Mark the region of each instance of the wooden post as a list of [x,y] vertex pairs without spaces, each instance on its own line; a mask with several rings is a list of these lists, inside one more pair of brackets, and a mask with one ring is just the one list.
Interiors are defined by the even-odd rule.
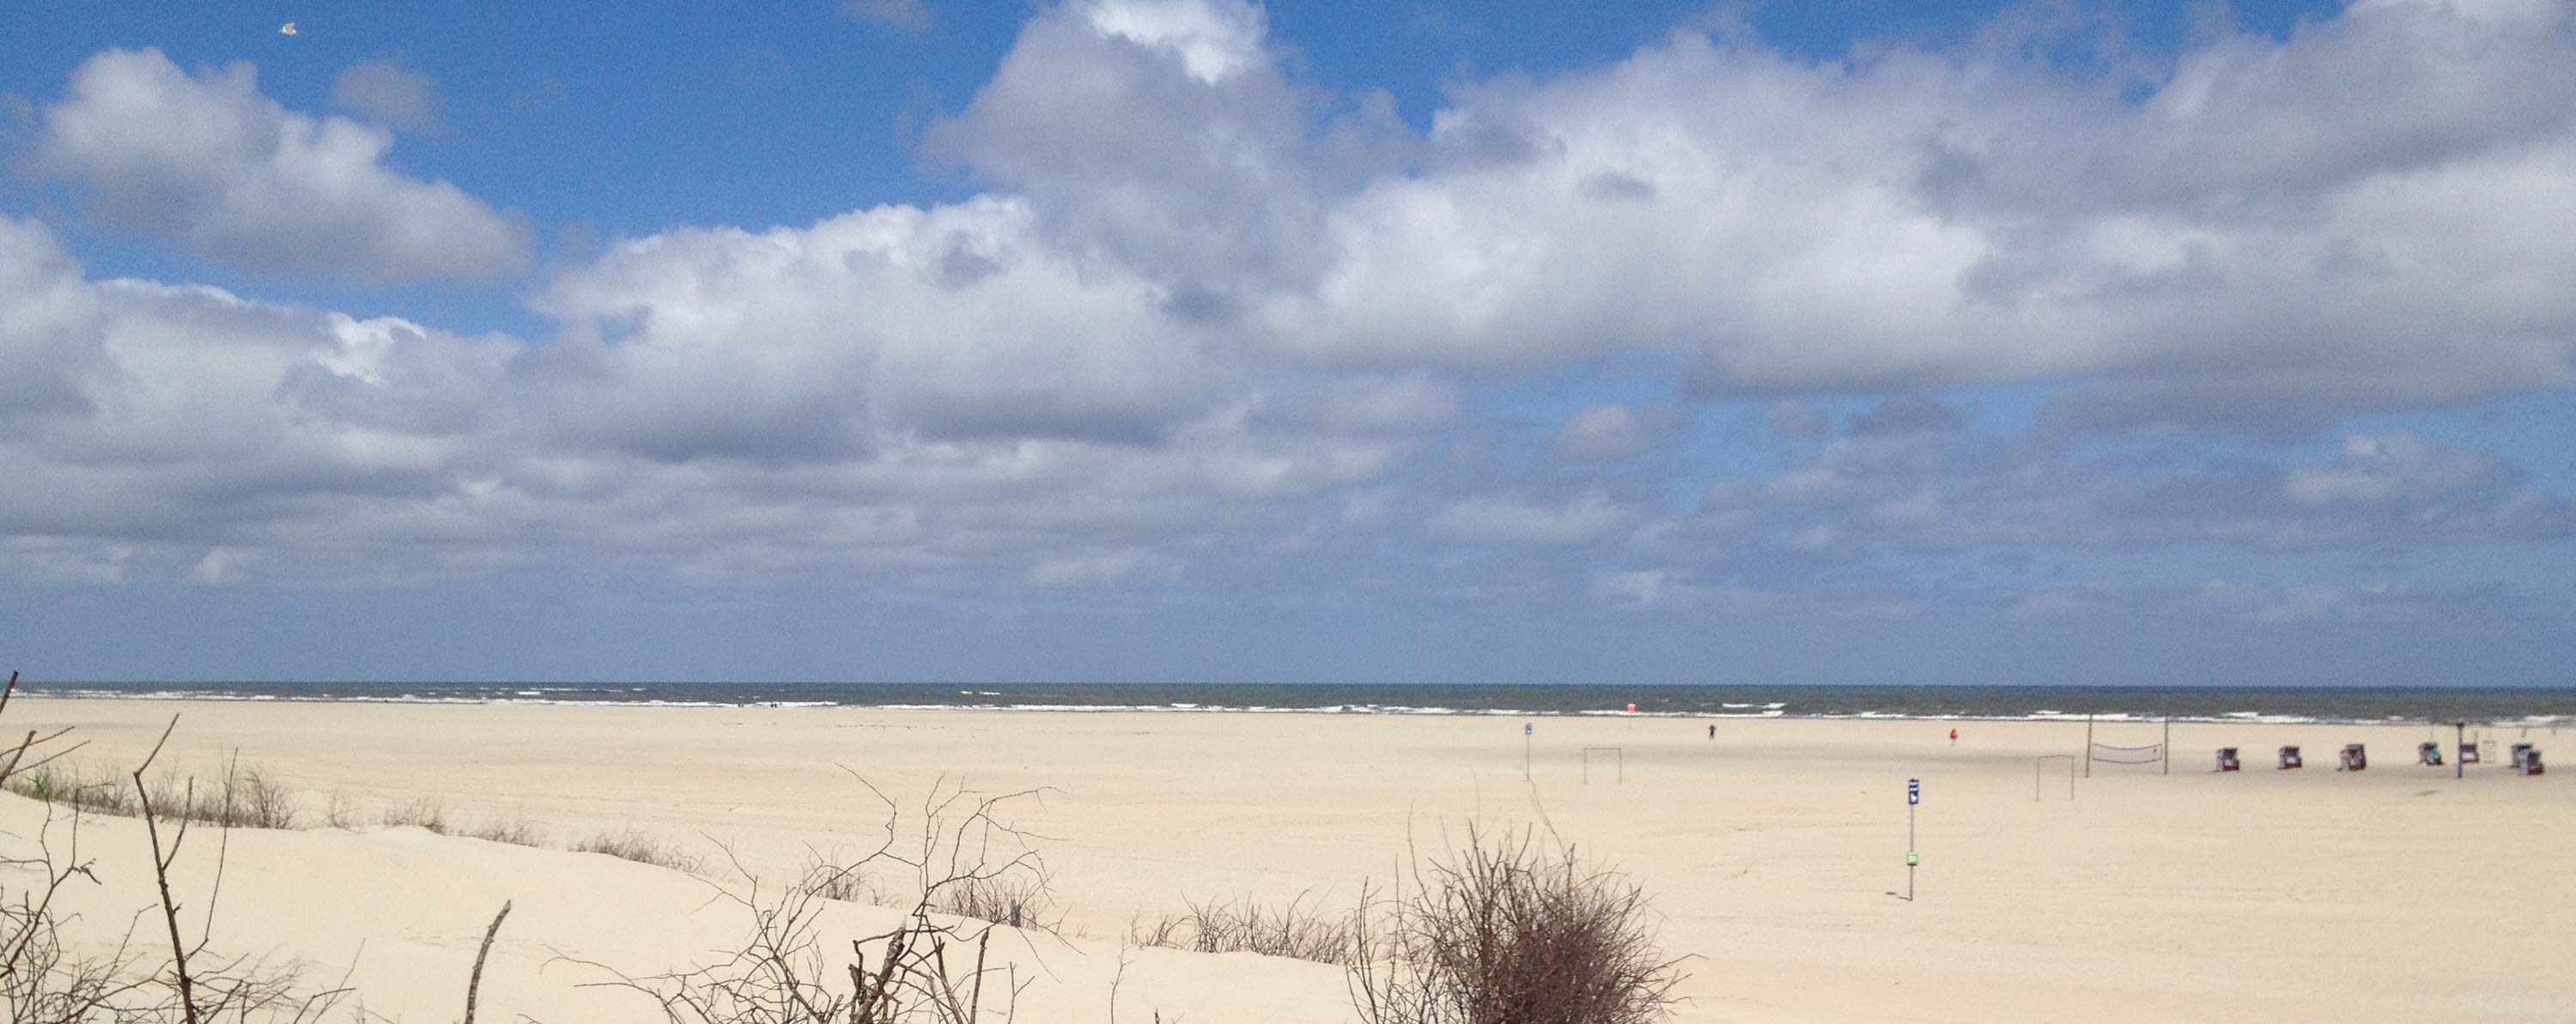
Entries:
[[2163,770],[2161,774],[2170,775],[2170,741],[2170,717],[2164,719],[2163,744],[2160,750],[2160,756]]
[[2088,713],[2087,722],[2085,748],[2083,752],[2083,777],[2089,778],[2092,759],[2090,755],[2093,744],[2094,726],[2094,716]]

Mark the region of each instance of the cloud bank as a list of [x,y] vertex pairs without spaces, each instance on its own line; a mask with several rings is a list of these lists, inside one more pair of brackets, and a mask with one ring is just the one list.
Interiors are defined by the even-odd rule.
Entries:
[[[2352,431],[2339,448],[2245,448],[2207,428],[2304,423],[2570,388],[2576,374],[2576,21],[2556,3],[2370,1],[2276,39],[2220,33],[2139,83],[1986,48],[1866,47],[1838,61],[1801,57],[1740,34],[1680,31],[1599,68],[1461,82],[1419,129],[1382,94],[1336,95],[1306,80],[1258,6],[1233,0],[1073,0],[1037,11],[983,89],[928,132],[928,150],[982,189],[953,203],[875,205],[795,227],[678,227],[548,272],[528,301],[552,326],[543,337],[468,336],[192,286],[90,278],[42,224],[0,220],[0,460],[20,486],[0,498],[0,526],[23,578],[392,584],[580,572],[705,586],[834,587],[991,601],[1260,593],[1269,600],[1548,594],[1641,613],[1905,609],[1952,585],[1998,594],[1999,615],[2057,616],[2134,601],[2080,583],[1929,579],[1979,552],[2129,554],[2199,547],[2276,553],[2566,541],[2572,507],[2503,457],[2400,430]],[[484,199],[392,169],[385,129],[281,108],[245,64],[186,73],[154,51],[103,52],[43,112],[36,166],[81,186],[89,218],[228,262],[382,282],[492,280],[528,266],[528,229]],[[1644,367],[1681,415],[1559,388],[1601,367]],[[397,127],[428,107],[373,71],[340,102]],[[2356,605],[2368,582],[2224,601],[2231,610]],[[1980,427],[1975,396],[1998,387],[2045,393],[2031,423]],[[1842,424],[1805,400],[1885,399]],[[855,4],[853,13],[902,26],[919,5]],[[2211,591],[2169,586],[2152,599],[2211,602]]]

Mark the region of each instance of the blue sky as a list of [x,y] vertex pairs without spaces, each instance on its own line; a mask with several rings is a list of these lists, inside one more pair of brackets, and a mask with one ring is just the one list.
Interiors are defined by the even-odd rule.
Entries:
[[0,18],[0,472],[0,651],[33,675],[58,678],[303,678],[2570,684],[2576,571],[2576,15],[2546,0],[2147,4],[1254,4],[1233,0],[823,0],[748,16],[698,5],[372,9],[361,5],[18,4]]

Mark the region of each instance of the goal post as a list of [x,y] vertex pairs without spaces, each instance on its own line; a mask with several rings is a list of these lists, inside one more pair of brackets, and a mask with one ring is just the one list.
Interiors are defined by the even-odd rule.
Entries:
[[1584,784],[1588,785],[1592,760],[1596,754],[1605,755],[1613,761],[1616,767],[1616,780],[1620,783],[1624,784],[1624,749],[1620,747],[1584,747],[1581,752]]
[[2050,762],[2055,761],[2063,762],[2067,776],[2069,799],[2074,800],[2076,793],[2077,765],[2073,755],[2053,754],[2040,756],[2035,759],[2034,786],[2034,802],[2041,800],[2047,770]]

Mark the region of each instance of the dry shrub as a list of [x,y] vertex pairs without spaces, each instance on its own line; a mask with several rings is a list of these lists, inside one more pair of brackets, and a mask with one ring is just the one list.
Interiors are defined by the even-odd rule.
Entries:
[[[938,779],[922,806],[918,849],[899,849],[901,817],[894,802],[862,778],[857,780],[886,805],[885,842],[874,852],[843,866],[828,865],[818,855],[801,882],[775,897],[765,897],[757,877],[735,861],[734,870],[750,880],[747,890],[716,886],[720,897],[749,911],[753,930],[740,946],[710,966],[639,978],[593,963],[615,979],[604,984],[629,989],[650,999],[671,1024],[1010,1024],[1026,981],[1013,965],[987,966],[992,936],[1019,937],[975,915],[954,913],[949,907],[988,908],[1016,898],[1024,910],[1043,901],[1044,866],[1024,840],[1036,838],[1000,820],[998,810],[1035,792],[983,798]],[[860,871],[878,867],[918,872],[919,893],[895,928],[881,934],[825,941],[822,890],[843,886],[858,894]]]
[[[34,846],[33,856],[0,857],[0,1011],[11,1024],[313,1024],[335,1007],[345,990],[303,991],[295,967],[269,964],[257,957],[219,954],[211,948],[222,884],[223,841],[216,842],[214,882],[182,903],[170,875],[194,824],[212,824],[225,836],[235,826],[292,827],[295,810],[283,789],[257,773],[227,772],[222,786],[202,786],[167,776],[147,785],[145,774],[168,741],[168,729],[119,792],[104,779],[88,779],[57,762],[77,747],[64,729],[48,734],[33,731],[0,750],[0,786],[47,802],[45,817],[31,835],[15,837]],[[68,919],[57,903],[74,886],[100,884],[97,862],[81,851],[83,817],[89,810],[136,815],[145,827],[160,904],[133,916],[121,941],[101,952],[81,956],[66,948],[61,932]],[[14,672],[0,692],[0,712],[5,712],[18,680]]]
[[875,894],[863,875],[862,864],[854,863],[842,864],[818,855],[811,855],[800,874],[793,890],[817,898],[848,902],[870,902]]
[[9,775],[4,782],[7,790],[18,795],[47,803],[75,808],[87,813],[131,817],[138,812],[135,793],[128,779],[118,775],[95,773],[81,766],[64,764],[43,766]]
[[689,853],[670,842],[640,830],[624,829],[602,832],[574,843],[570,848],[574,852],[603,854],[635,862],[693,874],[702,873],[705,867],[703,859]]
[[444,815],[443,806],[436,800],[424,797],[407,804],[388,809],[380,817],[380,823],[389,827],[418,827],[438,835],[448,835],[453,830]]
[[489,821],[464,833],[470,837],[492,842],[539,848],[547,846],[547,840],[543,831],[523,818],[515,816],[506,820],[498,819]]
[[[294,829],[300,816],[292,795],[280,784],[255,768],[231,771],[219,780],[203,781],[165,771],[147,787],[154,812],[163,819],[215,825],[228,828]],[[69,765],[50,764],[9,776],[4,784],[9,791],[41,801],[75,807],[87,813],[131,817],[140,815],[143,790],[126,777]]]
[[929,908],[936,912],[1019,928],[1054,930],[1063,915],[1056,909],[1049,879],[1043,873],[1025,864],[990,876],[970,873],[939,883],[926,898]]
[[335,790],[330,794],[325,810],[325,823],[327,827],[337,830],[347,830],[354,827],[356,819],[354,806],[345,794]]
[[1132,925],[1129,938],[1131,944],[1210,953],[1245,952],[1341,965],[1353,964],[1364,945],[1361,914],[1331,915],[1306,904],[1307,894],[1302,893],[1283,906],[1267,906],[1247,897],[1227,901],[1189,902],[1187,913],[1163,917],[1150,926]]
[[1349,970],[1350,990],[1364,1024],[1645,1024],[1663,1019],[1676,999],[1671,993],[1683,978],[1680,960],[1665,958],[1655,945],[1653,917],[1644,893],[1623,875],[1586,865],[1571,845],[1544,844],[1526,831],[1489,835],[1470,827],[1464,844],[1416,871],[1417,895],[1396,903],[1384,934],[1362,930],[1363,946]]
[[195,779],[166,774],[150,789],[152,811],[164,818],[236,828],[293,829],[299,816],[290,795],[279,785],[255,769],[227,776],[216,782],[201,784]]

